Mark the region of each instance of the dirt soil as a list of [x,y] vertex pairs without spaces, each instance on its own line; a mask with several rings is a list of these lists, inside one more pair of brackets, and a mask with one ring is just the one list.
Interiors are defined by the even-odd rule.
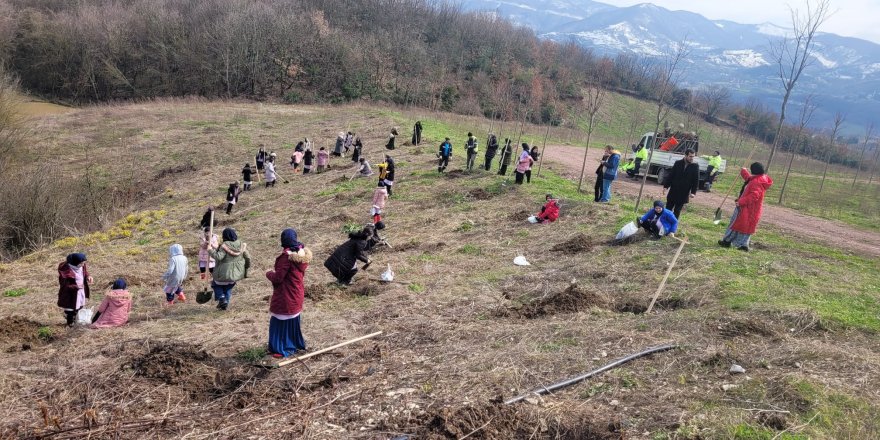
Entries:
[[551,250],[555,252],[561,252],[567,254],[575,254],[592,250],[597,245],[592,238],[582,233],[581,233],[564,242],[552,246]]
[[13,316],[0,319],[0,348],[5,347],[7,352],[30,349],[34,345],[48,342],[52,338],[44,339],[39,337],[39,329],[43,326],[39,323],[19,316]]
[[[852,251],[861,255],[880,256],[880,234],[856,228],[840,222],[804,215],[787,208],[765,204],[762,220],[779,228],[785,233],[793,234]],[[581,161],[572,158],[582,157],[583,148],[555,145],[548,145],[544,154],[544,159],[561,165],[565,176],[576,176],[580,174]],[[623,178],[615,180],[613,191],[635,196],[639,192],[640,181]],[[724,198],[724,194],[699,192],[692,202],[706,207],[717,208]],[[653,198],[661,198],[662,187],[652,180],[648,180],[644,197]],[[602,151],[598,149],[591,149],[588,154],[588,164],[597,162],[601,157]],[[724,218],[729,218],[732,210],[732,203],[728,202],[725,209]]]

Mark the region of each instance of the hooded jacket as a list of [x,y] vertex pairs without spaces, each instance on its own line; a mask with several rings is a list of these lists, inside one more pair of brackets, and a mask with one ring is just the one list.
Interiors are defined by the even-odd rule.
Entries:
[[267,272],[266,276],[272,284],[273,290],[269,308],[270,313],[282,315],[295,315],[302,312],[304,299],[304,275],[313,256],[310,249],[304,247],[296,251],[285,248],[275,261],[274,269]]
[[386,180],[391,181],[393,182],[395,178],[395,163],[393,159],[394,158],[388,157],[386,160],[387,167],[386,174],[384,178]]
[[647,222],[655,216],[655,214],[659,217],[658,219],[663,227],[664,229],[664,235],[677,232],[678,221],[674,214],[671,210],[665,208],[658,214],[655,213],[654,207],[651,207],[640,219],[641,223]]
[[763,202],[766,191],[773,185],[773,181],[767,174],[753,175],[743,167],[740,172],[741,176],[746,182],[742,193],[736,202],[738,211],[737,217],[730,227],[734,231],[746,234],[754,234],[763,212]]
[[248,253],[246,244],[237,239],[232,241],[224,241],[217,250],[209,249],[209,254],[216,262],[213,278],[215,281],[228,283],[231,282],[236,282],[246,277],[249,264],[250,257]]
[[162,276],[162,279],[165,283],[166,290],[170,289],[174,289],[182,285],[186,278],[188,270],[188,261],[187,257],[183,255],[183,250],[181,244],[172,244],[169,249],[170,256],[167,269]]
[[124,289],[119,289],[115,290],[111,290],[105,297],[96,311],[100,314],[95,322],[89,327],[93,329],[117,327],[127,323],[131,309],[132,302],[130,293]]
[[365,263],[369,261],[366,251],[368,235],[363,230],[358,232],[349,234],[349,240],[341,245],[329,256],[324,265],[336,278],[343,279],[352,271],[357,261],[359,260]]
[[[78,289],[76,281],[76,276],[72,267],[66,261],[59,264],[58,268],[59,284],[59,288],[57,306],[66,309],[76,310],[77,297]],[[87,263],[83,263],[82,269],[83,283],[83,287],[85,298],[90,298],[90,289],[88,281],[89,275]]]
[[551,198],[545,204],[542,208],[540,213],[536,217],[543,223],[551,223],[556,221],[559,215],[559,209],[558,200]]
[[615,180],[617,175],[619,163],[621,158],[620,153],[616,150],[612,150],[610,155],[604,163],[605,167],[603,175],[603,180]]

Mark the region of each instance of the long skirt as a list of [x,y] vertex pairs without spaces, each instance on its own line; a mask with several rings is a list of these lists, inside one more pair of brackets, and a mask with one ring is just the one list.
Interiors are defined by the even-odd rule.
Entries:
[[743,247],[749,247],[751,234],[746,234],[732,230],[731,227],[737,219],[739,213],[739,209],[738,207],[734,209],[728,228],[723,238],[723,240],[729,243],[734,247],[738,248]]
[[301,315],[294,318],[283,320],[270,316],[268,350],[271,353],[275,353],[280,354],[285,357],[295,354],[298,350],[305,350],[306,346],[301,331],[300,323],[301,321]]

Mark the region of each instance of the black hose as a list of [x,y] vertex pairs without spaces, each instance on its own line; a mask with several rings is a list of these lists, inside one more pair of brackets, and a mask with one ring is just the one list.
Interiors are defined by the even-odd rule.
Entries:
[[601,373],[641,357],[658,352],[667,351],[678,347],[677,345],[667,344],[650,348],[638,353],[617,360],[598,369],[589,372],[579,376],[556,383],[547,387],[543,387],[535,389],[525,394],[506,400],[503,404],[511,404],[522,400],[532,395],[541,395],[574,384]]

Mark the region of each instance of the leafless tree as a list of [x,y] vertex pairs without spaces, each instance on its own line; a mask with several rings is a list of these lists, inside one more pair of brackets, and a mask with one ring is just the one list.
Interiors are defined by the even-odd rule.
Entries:
[[802,134],[805,128],[809,123],[812,118],[813,114],[817,107],[817,105],[813,103],[813,95],[809,95],[805,100],[802,106],[799,123],[792,140],[791,141],[791,155],[785,175],[779,196],[778,203],[782,206],[787,183],[792,167],[795,156],[798,152],[795,146],[800,144]]
[[839,131],[840,127],[845,120],[845,115],[838,112],[835,116],[833,126],[832,132],[830,138],[830,145],[828,151],[826,155],[824,167],[822,180],[820,184],[819,193],[823,192],[824,184],[826,179],[827,173],[828,168],[831,161],[831,156],[834,152],[835,143],[837,135]]
[[855,189],[856,182],[861,169],[863,159],[866,152],[873,133],[874,126],[873,121],[866,126],[863,144],[863,148],[858,161],[857,166],[856,172],[854,176],[852,184],[851,189]]
[[655,120],[654,141],[648,153],[647,163],[644,165],[645,171],[636,201],[634,210],[638,212],[644,188],[649,172],[654,150],[657,146],[657,138],[656,134],[659,130],[661,122],[665,120],[670,110],[669,101],[677,85],[682,78],[684,72],[681,68],[681,63],[689,54],[688,47],[685,43],[687,36],[673,46],[656,68],[655,80],[657,103],[657,110]]
[[578,187],[578,191],[581,191],[584,178],[592,134],[594,130],[596,116],[604,102],[606,92],[604,84],[609,72],[603,69],[598,69],[587,80],[587,84],[584,91],[584,97],[582,102],[584,111],[587,115],[587,137],[582,167],[579,179]]
[[729,90],[725,87],[717,85],[708,85],[701,88],[697,91],[697,99],[705,113],[706,120],[711,122],[715,120],[720,111],[726,107],[730,100],[731,95]]
[[792,23],[791,35],[770,43],[770,54],[777,69],[777,75],[782,85],[784,93],[773,143],[765,170],[769,171],[774,156],[779,143],[779,136],[785,120],[785,111],[793,89],[806,67],[813,62],[811,57],[814,47],[814,38],[820,26],[830,17],[830,0],[805,0],[805,12],[790,7],[790,12]]

